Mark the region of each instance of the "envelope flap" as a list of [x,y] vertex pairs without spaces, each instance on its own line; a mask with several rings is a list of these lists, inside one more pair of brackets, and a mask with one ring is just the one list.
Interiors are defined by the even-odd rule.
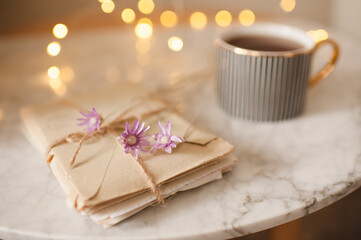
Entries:
[[178,115],[169,111],[165,111],[156,115],[155,117],[150,117],[149,119],[145,119],[150,123],[151,126],[155,126],[151,128],[151,132],[156,132],[159,130],[157,125],[158,121],[165,127],[170,120],[172,126],[171,131],[172,129],[172,135],[180,136],[184,138],[186,143],[191,143],[201,145],[205,145],[217,138],[215,135],[199,128],[199,126],[195,127],[194,123],[190,123]]
[[85,109],[89,110],[94,107],[103,116],[105,123],[119,118],[124,120],[144,116],[163,110],[167,107],[163,101],[153,96],[152,92],[143,85],[135,83],[127,82],[122,84],[119,86],[113,86],[107,89],[103,89],[91,94],[91,98],[87,95],[80,96],[69,98],[65,103],[75,106],[78,110]]

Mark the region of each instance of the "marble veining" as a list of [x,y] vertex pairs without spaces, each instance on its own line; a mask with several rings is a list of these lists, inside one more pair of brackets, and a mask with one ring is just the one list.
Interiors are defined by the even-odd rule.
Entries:
[[[203,31],[195,33],[185,26],[174,30],[158,31],[152,41],[151,64],[140,68],[136,61],[135,37],[118,30],[73,34],[62,41],[62,53],[54,59],[45,54],[46,45],[53,39],[42,36],[32,36],[25,40],[13,39],[0,39],[0,108],[2,113],[0,124],[0,238],[5,239],[222,239],[240,236],[266,229],[298,218],[323,208],[350,193],[361,185],[361,74],[361,48],[358,42],[336,30],[331,30],[329,34],[341,44],[342,54],[335,72],[328,78],[308,92],[306,110],[300,118],[274,123],[256,123],[230,118],[218,107],[215,95],[214,76],[209,77],[198,87],[186,92],[182,107],[185,116],[191,120],[197,118],[196,124],[213,132],[233,143],[240,161],[231,173],[226,174],[223,179],[190,191],[180,193],[168,200],[164,206],[150,207],[112,228],[105,230],[87,218],[67,209],[63,192],[41,156],[23,136],[18,111],[22,105],[40,103],[58,98],[47,84],[46,71],[52,65],[73,67],[75,78],[67,84],[67,95],[73,95],[118,82],[131,80],[142,81],[146,84],[156,86],[171,84],[175,77],[215,67],[213,41],[216,32],[212,26]],[[165,44],[170,33],[184,37],[184,49],[178,53],[170,51]],[[294,23],[306,29],[318,28],[313,23],[298,22]],[[322,60],[317,59],[316,65],[322,65]],[[324,60],[327,52],[318,57]],[[138,74],[131,74],[134,69]]]

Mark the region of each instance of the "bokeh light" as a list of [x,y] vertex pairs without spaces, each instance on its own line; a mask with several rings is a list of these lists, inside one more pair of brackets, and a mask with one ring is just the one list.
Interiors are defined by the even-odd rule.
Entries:
[[125,23],[132,23],[135,19],[135,13],[132,9],[128,8],[127,8],[123,10],[121,15],[122,19]]
[[53,34],[56,38],[61,39],[65,38],[68,32],[68,27],[67,29],[66,25],[59,23],[60,24],[56,24],[53,29]]
[[115,7],[115,5],[113,1],[111,0],[104,0],[101,5],[101,7],[102,11],[106,13],[110,13],[114,11]]
[[151,26],[152,28],[153,26],[153,25],[152,21],[148,18],[143,18],[139,19],[137,23],[140,24],[141,23],[145,23]]
[[70,67],[63,67],[62,69],[61,67],[60,74],[60,79],[64,82],[69,82],[73,80],[74,78],[74,72],[72,68]]
[[165,10],[160,16],[160,21],[163,26],[168,27],[172,27],[176,25],[178,21],[178,18],[176,13],[170,10]]
[[190,17],[190,22],[191,26],[195,29],[202,29],[206,26],[207,22],[207,18],[205,14],[201,12],[194,12]]
[[0,120],[2,120],[4,115],[3,111],[0,107]]
[[322,29],[317,29],[319,30],[311,30],[306,33],[316,42],[318,42],[324,40],[328,38],[328,34],[326,30]]
[[147,39],[151,37],[153,31],[152,24],[151,20],[146,18],[143,18],[139,20],[135,28],[135,32],[138,37],[142,39]]
[[62,83],[60,79],[61,78],[50,78],[49,81],[49,85],[52,89],[56,89],[61,87],[60,86],[62,85]]
[[247,26],[252,26],[250,25],[254,24],[255,20],[255,15],[252,10],[247,9],[242,11],[241,11],[239,15],[239,21],[242,25]]
[[294,9],[296,5],[296,1],[294,0],[281,0],[280,3],[280,7],[281,7],[283,11],[287,12],[291,12],[293,9],[294,11]]
[[50,56],[57,56],[60,52],[61,51],[61,47],[60,43],[55,41],[56,42],[51,42],[47,47],[47,51]]
[[155,5],[153,1],[154,0],[140,0],[138,3],[138,8],[141,13],[146,14],[151,14],[149,13],[153,12]]
[[231,13],[225,10],[222,10],[220,11],[216,14],[215,19],[216,22],[219,26],[224,27],[229,26],[232,20],[232,16]]
[[138,53],[143,54],[148,53],[151,47],[150,41],[146,39],[138,39],[136,43],[136,49]]
[[61,78],[54,78],[56,79],[50,78],[49,81],[49,85],[52,89],[57,95],[62,96],[67,92],[67,86],[59,79]]
[[49,68],[47,72],[49,77],[53,79],[55,79],[59,77],[60,75],[60,71],[58,67],[54,66],[53,66]]
[[177,52],[181,50],[183,47],[183,40],[181,38],[174,36],[173,36],[168,39],[168,47],[172,50]]
[[61,83],[59,87],[54,89],[53,89],[55,93],[59,96],[62,96],[66,94],[67,90],[67,86],[65,84]]

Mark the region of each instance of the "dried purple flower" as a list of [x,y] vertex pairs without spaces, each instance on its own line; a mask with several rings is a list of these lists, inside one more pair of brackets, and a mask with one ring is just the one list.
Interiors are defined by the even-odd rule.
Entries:
[[171,123],[169,120],[168,122],[165,129],[159,121],[158,124],[160,131],[161,132],[154,135],[156,142],[153,146],[151,150],[151,151],[155,152],[158,149],[164,149],[167,153],[171,153],[173,148],[177,147],[176,146],[176,142],[180,142],[178,143],[184,142],[183,138],[179,136],[171,135]]
[[151,136],[149,135],[145,135],[145,133],[150,127],[151,126],[144,127],[145,123],[139,124],[139,119],[137,118],[133,125],[131,129],[130,130],[130,126],[128,122],[126,122],[125,126],[125,130],[121,135],[121,137],[117,137],[118,140],[120,140],[125,149],[125,152],[128,153],[132,152],[133,156],[137,159],[138,159],[138,152],[139,150],[144,152],[148,152],[143,148],[151,145],[149,141],[147,139]]
[[101,117],[97,112],[95,108],[92,108],[92,111],[84,112],[79,112],[85,117],[83,118],[78,118],[77,120],[82,122],[77,125],[79,126],[86,126],[84,130],[88,131],[89,135],[96,129],[100,132],[100,126],[102,122],[102,118]]

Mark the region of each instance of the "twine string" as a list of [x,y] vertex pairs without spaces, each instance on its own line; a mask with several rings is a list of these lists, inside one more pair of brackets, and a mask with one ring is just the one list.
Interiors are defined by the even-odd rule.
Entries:
[[[78,144],[76,151],[75,151],[69,164],[72,169],[76,160],[79,152],[84,142],[88,139],[95,136],[99,135],[103,135],[109,133],[116,137],[115,133],[117,128],[121,123],[125,121],[124,116],[131,110],[144,102],[141,101],[127,108],[115,118],[115,119],[108,123],[100,126],[100,131],[94,131],[91,135],[87,132],[77,132],[68,134],[67,136],[54,141],[48,148],[46,152],[47,163],[50,164],[54,156],[53,154],[49,155],[52,149],[57,146],[67,143],[72,142],[77,142]],[[149,186],[151,190],[154,194],[158,203],[164,203],[164,199],[159,189],[159,187],[154,180],[151,174],[144,164],[142,160],[136,159],[133,155],[132,159],[133,158],[144,174],[147,180]],[[110,160],[104,174],[104,178],[108,170]],[[97,194],[103,182],[103,179],[95,194]],[[115,139],[115,141],[121,145],[119,141]],[[101,122],[104,122],[102,117],[100,116],[102,120]],[[112,153],[111,160],[113,155]]]

